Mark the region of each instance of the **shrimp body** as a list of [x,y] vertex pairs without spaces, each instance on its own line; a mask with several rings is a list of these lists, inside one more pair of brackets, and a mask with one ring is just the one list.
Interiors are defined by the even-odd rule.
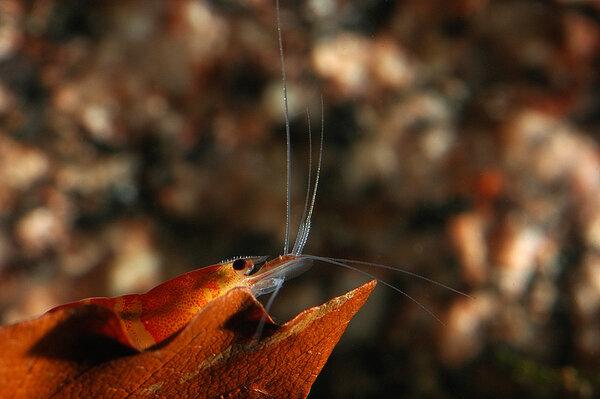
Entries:
[[[279,4],[279,0],[276,0],[278,34],[283,83],[283,94],[285,117],[287,157],[286,232],[282,255],[269,261],[266,257],[246,257],[224,262],[192,271],[167,281],[142,294],[133,294],[110,298],[91,298],[53,308],[50,312],[82,305],[93,305],[108,309],[113,317],[108,320],[91,321],[85,325],[94,332],[116,340],[123,344],[142,351],[160,343],[180,330],[195,317],[198,312],[210,302],[237,287],[247,287],[255,297],[272,292],[277,293],[284,281],[304,271],[312,265],[313,261],[323,262],[353,270],[371,278],[377,277],[347,264],[353,263],[399,271],[441,286],[463,295],[467,295],[439,283],[413,273],[374,263],[322,257],[302,253],[308,240],[322,163],[323,149],[323,100],[321,99],[321,126],[319,155],[314,185],[311,190],[312,168],[312,146],[310,126],[310,115],[307,114],[309,129],[309,179],[303,214],[294,243],[293,248],[289,251],[290,225],[290,186],[291,174],[290,151],[290,127],[287,103],[287,96]],[[394,286],[378,279],[382,283],[410,299],[435,318],[441,322],[434,314],[405,292]],[[256,334],[259,338],[264,322],[264,318]],[[266,306],[267,312],[274,297],[274,295]]]
[[309,265],[310,261],[293,255],[279,257],[267,262],[265,257],[242,258],[194,270],[167,281],[142,294],[132,294],[110,298],[99,297],[86,299],[53,308],[50,312],[82,305],[93,305],[102,307],[111,311],[116,316],[106,323],[91,324],[90,329],[94,332],[110,338],[140,351],[147,349],[161,342],[181,329],[208,303],[236,287],[248,287],[255,296],[271,292],[284,281],[286,275],[290,269],[296,269],[300,266]]
[[234,287],[248,287],[254,296],[270,293],[278,290],[286,279],[298,274],[312,265],[312,260],[301,254],[308,238],[311,218],[316,196],[322,157],[323,141],[323,124],[321,131],[321,147],[315,184],[312,193],[312,201],[309,202],[310,184],[308,189],[303,219],[300,225],[293,250],[289,251],[290,187],[291,172],[290,155],[290,127],[287,103],[287,96],[279,4],[278,0],[276,4],[279,45],[281,60],[283,84],[283,93],[286,127],[287,165],[287,194],[286,233],[283,254],[274,259],[267,261],[267,257],[247,257],[224,262],[192,271],[167,281],[142,294],[132,294],[111,298],[90,298],[53,308],[50,312],[82,305],[94,305],[108,309],[114,317],[96,322],[91,321],[87,327],[94,332],[114,339],[123,344],[141,351],[149,348],[161,342],[181,329],[209,302],[223,295]]

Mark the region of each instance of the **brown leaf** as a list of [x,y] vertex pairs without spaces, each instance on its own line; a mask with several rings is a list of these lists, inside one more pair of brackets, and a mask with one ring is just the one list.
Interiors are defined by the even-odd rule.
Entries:
[[281,326],[274,324],[268,316],[262,338],[255,346],[251,342],[264,310],[247,289],[237,288],[207,304],[190,323],[176,335],[149,351],[138,353],[111,340],[90,334],[81,324],[111,316],[106,309],[88,305],[47,314],[37,319],[0,329],[0,383],[2,395],[18,398],[35,397],[39,398],[58,397],[81,398],[93,397],[118,398],[129,396],[259,398],[302,398],[308,395],[310,388],[345,329],[347,324],[368,298],[376,283],[372,281],[320,306],[308,309]]

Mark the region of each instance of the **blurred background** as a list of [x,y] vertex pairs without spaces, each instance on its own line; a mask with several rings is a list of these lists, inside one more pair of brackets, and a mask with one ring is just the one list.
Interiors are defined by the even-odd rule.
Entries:
[[[312,389],[312,398],[522,398],[591,398],[600,395],[600,259],[600,7],[596,1],[442,0],[369,1],[365,0],[282,1],[282,15],[292,129],[294,229],[301,215],[307,177],[308,147],[306,109],[311,109],[314,133],[320,127],[320,94],[325,102],[325,151],[322,178],[307,253],[377,262],[414,272],[469,293],[472,299],[394,272],[368,271],[406,291],[444,321],[444,326],[405,297],[380,284],[349,327]],[[59,304],[87,297],[142,292],[178,274],[236,256],[281,254],[285,229],[285,137],[274,0],[80,1],[4,1],[0,1],[0,320],[4,325],[34,317]],[[359,274],[327,265],[315,265],[309,272],[285,285],[271,313],[280,322],[369,280]]]

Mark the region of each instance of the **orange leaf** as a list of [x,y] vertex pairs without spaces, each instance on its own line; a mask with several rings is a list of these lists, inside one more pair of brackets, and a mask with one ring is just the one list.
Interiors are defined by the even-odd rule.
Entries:
[[320,306],[308,309],[281,326],[274,324],[268,316],[262,339],[255,345],[250,344],[264,310],[246,288],[237,288],[207,304],[185,328],[153,349],[139,353],[114,341],[89,333],[82,325],[111,317],[109,310],[92,305],[84,305],[47,314],[37,319],[0,329],[0,384],[3,396],[26,398],[68,397],[73,398],[96,397],[117,398],[131,396],[189,397],[266,398],[273,397],[300,398],[308,396],[310,388],[345,329],[347,324],[368,298],[376,283],[372,281]]

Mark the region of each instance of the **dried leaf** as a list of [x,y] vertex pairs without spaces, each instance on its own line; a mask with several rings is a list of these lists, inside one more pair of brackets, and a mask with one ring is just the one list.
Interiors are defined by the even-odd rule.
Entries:
[[280,326],[275,324],[268,318],[262,338],[256,345],[252,345],[252,339],[264,310],[246,288],[235,289],[211,302],[180,332],[151,350],[139,353],[114,341],[90,333],[81,325],[110,317],[110,311],[93,305],[86,305],[49,313],[37,319],[0,329],[0,383],[3,395],[18,398],[35,397],[39,398],[58,397],[81,398],[93,397],[118,398],[130,396],[260,398],[301,398],[307,396],[311,386],[351,319],[368,298],[376,283],[372,281],[348,293],[301,313],[292,320]]

